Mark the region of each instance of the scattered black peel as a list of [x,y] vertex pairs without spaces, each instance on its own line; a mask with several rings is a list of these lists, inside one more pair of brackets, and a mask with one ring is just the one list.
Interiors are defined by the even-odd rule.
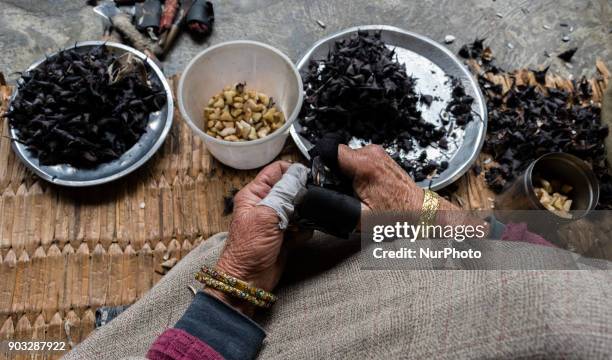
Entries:
[[228,192],[228,194],[223,197],[224,207],[223,212],[223,216],[227,216],[233,212],[234,204],[234,198],[237,193],[238,193],[239,189],[233,188]]
[[421,94],[421,96],[419,100],[421,103],[429,107],[430,107],[433,101],[433,96],[429,95]]
[[446,108],[447,112],[453,115],[456,125],[463,126],[472,120],[472,105],[474,98],[466,94],[465,90],[461,84],[457,80],[453,80],[453,84],[452,97]]
[[546,75],[550,67],[551,66],[547,66],[547,67],[541,70],[531,70],[533,73],[536,81],[539,83],[544,85],[546,81]]
[[116,71],[124,59],[109,51],[104,44],[85,52],[68,49],[48,58],[38,67],[22,74],[17,86],[19,91],[6,115],[11,126],[16,129],[18,140],[26,145],[43,165],[69,164],[81,168],[90,168],[118,158],[135,144],[146,130],[150,113],[159,110],[165,105],[166,97],[160,85],[148,83],[142,66],[125,67],[119,77]]
[[577,48],[572,48],[563,52],[556,56],[566,62],[571,62],[572,58],[576,52],[577,50]]
[[506,188],[508,181],[507,179],[510,178],[507,168],[503,167],[494,167],[489,169],[489,170],[485,172],[485,178],[489,187],[495,192],[498,193],[502,192]]
[[[417,181],[423,180],[435,173],[443,171],[444,165],[433,161],[425,162],[426,158],[414,160],[402,159],[400,152],[408,153],[415,149],[415,144],[424,147],[438,143],[447,136],[447,129],[429,123],[424,120],[418,107],[419,102],[429,106],[434,99],[429,95],[415,93],[415,79],[407,75],[405,65],[397,62],[394,50],[389,49],[381,39],[381,34],[358,31],[347,39],[335,42],[326,59],[311,61],[306,70],[302,74],[305,92],[304,104],[300,113],[301,135],[314,144],[326,134],[333,133],[340,137],[342,143],[347,144],[353,136],[388,148],[392,146],[398,150],[389,155],[399,164]],[[457,125],[463,124],[471,119],[471,97],[465,95],[460,84],[455,84],[454,89],[463,95],[454,96],[448,110],[457,117]]]
[[[488,128],[483,151],[491,155],[498,165],[486,169],[485,178],[490,188],[496,192],[501,192],[519,176],[532,161],[547,153],[554,152],[563,152],[572,154],[586,161],[593,169],[600,183],[599,209],[612,209],[612,178],[608,169],[608,161],[604,142],[608,134],[608,127],[601,122],[600,106],[588,103],[584,106],[582,101],[590,99],[592,95],[591,84],[583,77],[571,92],[554,88],[541,89],[535,86],[513,86],[506,94],[484,77],[495,65],[483,63],[482,71],[478,76],[479,84],[487,99],[488,117]],[[538,83],[544,84],[547,68],[535,73]],[[500,71],[496,66],[494,71]]]
[[593,91],[591,85],[584,75],[580,80],[578,84],[577,85],[574,81],[574,88],[578,89],[578,93],[581,99],[584,100],[588,100],[592,97],[593,93]]
[[467,59],[472,59],[481,58],[484,49],[483,45],[485,38],[480,39],[476,39],[473,43],[464,45],[460,48],[459,53],[460,56]]

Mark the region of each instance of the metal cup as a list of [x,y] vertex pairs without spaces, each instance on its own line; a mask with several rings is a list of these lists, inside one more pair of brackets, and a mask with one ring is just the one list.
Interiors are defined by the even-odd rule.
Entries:
[[[496,200],[495,216],[503,222],[523,222],[528,224],[529,229],[536,232],[553,241],[557,238],[558,231],[561,227],[584,217],[597,206],[599,197],[599,186],[596,176],[588,165],[582,160],[572,155],[564,153],[551,153],[544,155],[532,162],[521,176],[503,193]],[[535,192],[535,185],[540,178],[548,180],[556,180],[573,187],[570,196],[572,200],[571,218],[563,218],[547,210],[538,199]],[[541,210],[536,213],[523,210]]]

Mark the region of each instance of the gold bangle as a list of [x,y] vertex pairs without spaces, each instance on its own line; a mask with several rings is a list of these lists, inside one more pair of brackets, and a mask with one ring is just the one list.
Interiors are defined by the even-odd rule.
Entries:
[[227,294],[240,299],[247,301],[256,306],[260,307],[267,308],[271,307],[272,303],[268,302],[258,299],[251,295],[245,292],[230,286],[226,284],[221,281],[217,280],[206,274],[201,273],[197,273],[195,277],[198,281],[204,284],[205,286],[210,287]]
[[209,267],[205,266],[201,267],[201,272],[208,275],[214,279],[228,285],[241,291],[243,291],[258,299],[268,302],[272,303],[276,302],[277,298],[276,296],[260,288],[253,287],[246,282],[224,273]]
[[424,196],[422,208],[420,217],[419,224],[428,225],[432,225],[435,220],[439,206],[439,196],[434,192],[428,189],[424,190]]

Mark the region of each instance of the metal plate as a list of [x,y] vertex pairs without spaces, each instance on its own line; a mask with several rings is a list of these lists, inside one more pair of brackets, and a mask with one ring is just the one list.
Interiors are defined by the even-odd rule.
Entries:
[[[36,157],[21,143],[13,141],[12,145],[15,152],[24,164],[43,179],[55,184],[73,187],[80,187],[98,185],[118,179],[134,171],[150,159],[163,143],[172,125],[173,109],[172,93],[163,73],[155,63],[144,54],[128,46],[116,43],[99,41],[88,41],[75,44],[73,48],[84,51],[90,48],[104,44],[112,51],[119,53],[130,52],[143,60],[146,64],[150,81],[163,87],[167,97],[165,106],[160,110],[150,114],[147,129],[137,143],[116,160],[101,164],[97,167],[92,169],[84,169],[76,168],[67,164],[61,164],[50,166],[41,165]],[[27,69],[30,70],[40,65],[46,59],[41,59]],[[10,133],[13,138],[19,139],[17,131],[11,127]],[[18,92],[16,86],[10,101],[12,101]]]
[[[346,29],[317,42],[301,59],[296,65],[300,71],[306,70],[310,60],[324,59],[335,42],[347,38],[358,30],[373,32],[381,32],[381,38],[391,49],[395,49],[398,61],[405,64],[407,73],[417,79],[416,92],[441,98],[430,106],[420,105],[423,117],[426,121],[443,126],[440,117],[440,112],[445,108],[450,96],[451,87],[448,79],[453,78],[461,82],[467,94],[474,98],[472,109],[474,118],[463,130],[453,129],[456,137],[449,150],[443,152],[431,146],[408,155],[415,158],[422,150],[427,151],[429,160],[445,160],[449,162],[448,168],[436,177],[419,182],[418,186],[439,190],[450,184],[463,175],[477,158],[485,138],[487,121],[486,104],[478,85],[467,68],[448,49],[429,38],[394,27],[382,25],[369,25]],[[308,151],[314,146],[300,134],[301,126],[297,120],[290,129],[291,135],[303,155],[309,159]],[[359,147],[359,139],[349,144],[353,147]]]

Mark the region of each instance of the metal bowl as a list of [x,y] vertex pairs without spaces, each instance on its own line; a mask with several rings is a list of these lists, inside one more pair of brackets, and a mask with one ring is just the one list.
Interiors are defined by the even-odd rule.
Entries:
[[[43,179],[55,184],[72,187],[82,187],[103,184],[120,178],[134,171],[150,159],[163,143],[172,125],[173,107],[172,92],[161,69],[149,58],[142,53],[130,47],[117,43],[98,41],[88,41],[75,44],[74,49],[85,51],[90,48],[104,44],[112,51],[119,53],[130,52],[145,62],[148,70],[149,80],[163,87],[167,97],[165,106],[160,110],[150,114],[147,130],[135,144],[118,158],[110,162],[101,164],[95,168],[89,169],[77,168],[67,164],[60,164],[51,166],[41,165],[37,157],[22,144],[16,141],[12,142],[13,149],[23,163]],[[30,66],[27,70],[31,70],[43,63],[46,59],[41,59]],[[19,139],[18,131],[11,127],[10,132],[12,138]],[[18,95],[16,86],[11,101]]]
[[[427,151],[429,160],[445,160],[449,162],[448,168],[437,176],[417,183],[420,187],[438,190],[452,183],[463,175],[477,158],[485,138],[487,121],[486,103],[477,83],[469,71],[456,56],[443,46],[426,37],[391,26],[381,25],[367,25],[343,30],[319,41],[298,61],[297,66],[300,71],[306,70],[310,60],[324,59],[335,42],[347,38],[358,30],[373,32],[381,32],[381,38],[390,48],[395,49],[398,61],[405,64],[407,73],[417,79],[416,89],[417,93],[429,94],[442,100],[433,102],[430,108],[422,104],[420,109],[425,120],[442,126],[440,114],[450,98],[451,87],[448,80],[449,76],[461,82],[467,94],[475,98],[472,107],[474,118],[464,129],[454,129],[456,138],[449,150],[443,152],[431,146],[424,149],[418,149],[418,154],[423,150]],[[300,135],[301,125],[297,120],[290,129],[291,136],[304,156],[310,160],[308,152],[314,145]],[[418,157],[417,152],[411,156]]]

